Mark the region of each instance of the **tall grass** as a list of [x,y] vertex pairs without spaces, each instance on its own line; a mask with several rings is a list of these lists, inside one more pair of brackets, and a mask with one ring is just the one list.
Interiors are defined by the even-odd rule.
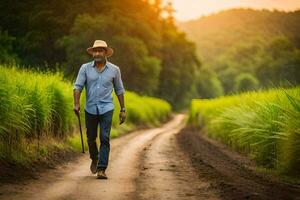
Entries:
[[274,168],[283,173],[288,173],[295,174],[300,172],[300,159],[299,155],[300,151],[300,87],[296,87],[289,89],[283,89],[279,88],[266,91],[250,92],[239,95],[225,97],[209,100],[203,100],[195,99],[191,102],[189,122],[195,126],[207,129],[207,132],[210,137],[220,140],[233,148],[247,153],[261,165],[268,168]]
[[[0,133],[1,139],[0,143],[1,152],[1,156],[8,160],[15,161],[20,159],[20,161],[25,160],[31,156],[34,156],[35,152],[27,152],[30,145],[34,149],[36,145],[39,152],[39,142],[40,137],[54,137],[58,136],[64,138],[70,130],[75,121],[74,115],[71,115],[72,99],[69,97],[70,93],[70,83],[63,82],[62,74],[42,73],[24,70],[20,70],[13,66],[8,67],[0,66],[0,90],[1,96],[0,119]],[[37,143],[28,143],[28,141],[37,141]],[[33,153],[27,156],[25,155]]]
[[139,96],[136,94],[132,92],[128,92],[128,93],[125,97],[125,101],[127,102],[127,106],[126,106],[129,113],[128,117],[128,121],[135,124],[157,124],[162,121],[164,121],[167,117],[171,110],[171,106],[166,101],[159,99],[151,97],[145,96]]
[[[59,73],[32,71],[20,69],[16,66],[8,66],[0,65],[0,158],[8,161],[24,163],[31,161],[47,154],[48,149],[53,145],[61,147],[61,144],[53,141],[67,141],[66,144],[80,148],[80,143],[77,126],[78,122],[73,110],[73,84],[63,78],[63,74]],[[167,102],[155,98],[140,96],[132,92],[126,92],[125,97],[125,101],[127,109],[127,119],[125,125],[119,126],[118,121],[119,121],[118,114],[119,110],[117,105],[113,118],[113,125],[112,136],[115,137],[122,131],[134,128],[135,125],[144,124],[156,124],[167,118],[171,111],[171,107]],[[81,108],[84,110],[85,93],[83,92],[81,100]],[[84,112],[81,112],[81,116],[83,125],[83,130],[85,133],[84,122]],[[117,99],[114,95],[115,104],[118,105]],[[74,131],[76,131],[76,135],[74,138]]]

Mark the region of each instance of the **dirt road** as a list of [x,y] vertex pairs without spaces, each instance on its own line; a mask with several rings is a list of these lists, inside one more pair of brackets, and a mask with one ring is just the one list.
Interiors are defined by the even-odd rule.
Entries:
[[[178,114],[170,121],[159,128],[137,131],[111,141],[111,149],[109,165],[107,170],[108,180],[98,180],[89,170],[90,161],[87,154],[74,161],[53,170],[48,170],[37,179],[27,181],[23,184],[7,184],[0,186],[0,199],[14,199],[19,200],[34,199],[38,200],[43,199],[75,200],[80,199],[104,199],[108,200],[125,199],[199,199],[263,199],[268,198],[267,192],[273,197],[270,190],[274,185],[265,184],[259,176],[252,176],[248,169],[239,180],[238,178],[244,170],[231,163],[237,163],[233,159],[227,156],[224,162],[224,151],[216,151],[220,148],[215,146],[208,141],[194,136],[190,130],[184,130],[186,115]],[[274,188],[278,190],[273,194],[278,195],[279,199],[285,195],[290,199],[296,199],[297,194],[300,194],[297,187],[290,189],[286,185],[276,184]],[[216,169],[222,165],[222,161],[225,166],[223,171]],[[232,166],[235,171],[228,173]],[[202,145],[202,149],[197,149],[198,145]],[[245,188],[242,184],[246,180]],[[216,152],[221,155],[215,156]],[[210,160],[209,157],[216,157]],[[227,177],[232,176],[233,180]],[[249,179],[246,178],[249,173]]]

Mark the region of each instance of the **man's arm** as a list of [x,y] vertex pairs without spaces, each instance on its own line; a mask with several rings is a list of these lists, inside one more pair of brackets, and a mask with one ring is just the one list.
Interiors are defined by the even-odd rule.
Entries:
[[125,123],[126,115],[125,110],[124,93],[125,91],[123,86],[123,82],[122,82],[120,69],[118,68],[116,72],[116,75],[113,81],[114,85],[115,93],[118,98],[119,103],[121,108],[119,116],[120,123],[121,125],[124,121]]
[[119,117],[120,123],[118,124],[121,124],[125,122],[126,116],[125,107],[124,98],[124,94],[119,94],[121,95],[117,95],[119,102],[121,110],[120,111]]
[[85,68],[82,65],[80,69],[74,85],[73,93],[74,101],[74,110],[75,114],[79,115],[80,113],[80,100],[81,92],[86,82]]
[[74,110],[75,114],[79,115],[80,111],[80,101],[81,91],[77,89],[75,89],[73,90],[74,102]]
[[125,110],[124,96],[124,94],[119,94],[121,95],[117,95],[120,106],[121,110],[123,107]]

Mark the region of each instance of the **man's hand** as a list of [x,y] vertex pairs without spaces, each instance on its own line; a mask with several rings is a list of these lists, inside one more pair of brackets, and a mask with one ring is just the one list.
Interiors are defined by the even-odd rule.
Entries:
[[120,123],[118,124],[121,124],[125,122],[126,117],[126,113],[122,111],[121,111],[119,115],[119,117]]
[[78,104],[74,105],[74,111],[76,115],[79,115],[80,113],[80,106],[81,105]]

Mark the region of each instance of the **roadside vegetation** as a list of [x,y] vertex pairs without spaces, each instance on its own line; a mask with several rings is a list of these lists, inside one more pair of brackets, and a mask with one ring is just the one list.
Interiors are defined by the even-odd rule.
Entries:
[[[50,153],[52,149],[80,149],[81,147],[77,118],[73,111],[73,85],[70,81],[64,80],[63,74],[58,72],[54,73],[20,69],[19,66],[8,65],[0,65],[0,72],[0,160],[20,164],[27,164],[46,156]],[[119,111],[117,99],[114,95],[115,106],[116,104],[113,120],[113,128],[111,134],[112,137],[116,137],[133,129],[138,126],[147,126],[156,125],[167,119],[171,111],[171,105],[163,100],[146,96],[141,96],[127,90],[125,94],[125,99],[128,117],[125,124],[119,125],[118,117]],[[85,95],[83,92],[81,100],[81,122],[84,123],[84,103]],[[85,127],[82,123],[83,133],[85,139]]]
[[278,88],[265,91],[248,92],[237,95],[220,97],[215,99],[193,99],[191,103],[189,122],[194,126],[205,130],[209,137],[219,140],[234,149],[247,154],[251,156],[259,165],[270,169],[274,169],[280,173],[292,175],[299,175],[300,163],[299,152],[300,154],[300,86],[288,89]]

